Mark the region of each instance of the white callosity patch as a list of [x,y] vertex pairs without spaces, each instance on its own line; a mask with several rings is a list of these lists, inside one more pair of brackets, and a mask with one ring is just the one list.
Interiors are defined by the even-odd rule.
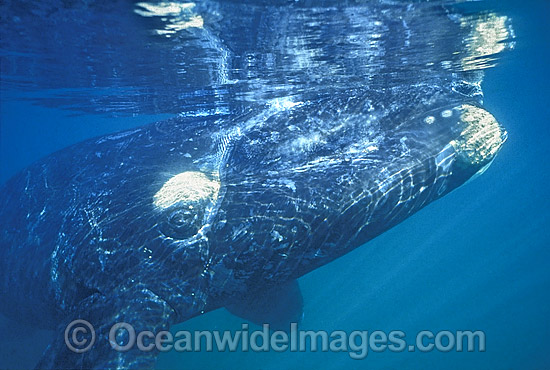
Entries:
[[188,205],[192,207],[193,203],[197,203],[208,199],[214,201],[218,195],[220,187],[220,183],[215,176],[208,176],[203,172],[187,171],[176,175],[169,179],[154,196],[154,205],[160,208],[165,209],[177,205]]
[[441,112],[441,117],[446,118],[448,118],[452,116],[453,114],[452,110],[448,109]]
[[474,165],[484,165],[492,160],[506,139],[506,133],[500,126],[494,117],[484,109],[474,106],[465,104],[460,107],[461,117],[461,123],[466,124],[459,138],[450,143],[456,151],[459,158],[468,163]]
[[427,116],[424,120],[425,123],[430,125],[434,123],[435,121],[435,117],[431,116]]

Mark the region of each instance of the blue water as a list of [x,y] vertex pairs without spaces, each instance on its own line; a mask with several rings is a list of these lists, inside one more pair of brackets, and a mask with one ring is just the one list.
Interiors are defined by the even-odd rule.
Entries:
[[[485,174],[434,203],[366,245],[299,279],[304,298],[303,328],[315,330],[402,330],[410,336],[421,330],[484,330],[488,346],[485,352],[371,353],[363,360],[353,360],[345,353],[167,353],[160,356],[157,368],[204,369],[354,368],[549,369],[550,303],[550,203],[549,198],[550,119],[550,29],[547,18],[550,13],[548,1],[479,3],[480,8],[508,16],[515,32],[515,47],[498,58],[495,67],[486,69],[483,83],[484,105],[507,129],[510,137],[492,166]],[[83,35],[93,31],[96,39],[85,41],[69,35],[73,22],[58,19],[42,31],[52,35],[41,35],[38,25],[18,25],[27,31],[24,41],[5,37],[16,37],[13,20],[2,25],[2,77],[0,115],[0,180],[4,182],[18,170],[47,154],[87,138],[134,127],[185,112],[192,114],[209,109],[233,91],[220,85],[199,89],[203,84],[200,75],[185,77],[185,87],[172,87],[175,72],[163,69],[162,63],[183,63],[195,50],[186,50],[175,56],[160,46],[154,51],[132,52],[142,44],[136,41],[110,47],[112,65],[101,65],[107,60],[96,46],[118,41],[107,31],[111,25],[127,39],[135,23],[119,23],[107,13],[105,17],[87,21]],[[0,352],[0,368],[29,368],[37,362],[50,337],[48,332],[25,329],[24,334],[4,319]],[[243,321],[222,309],[178,325],[173,329],[238,330]],[[89,46],[85,57],[98,56],[85,64],[78,57],[74,65],[62,59],[77,55]],[[66,37],[66,49],[54,60],[50,55]],[[119,68],[118,73],[103,73],[102,68]],[[12,56],[17,52],[22,52],[21,60]],[[28,19],[17,15],[19,23]]]

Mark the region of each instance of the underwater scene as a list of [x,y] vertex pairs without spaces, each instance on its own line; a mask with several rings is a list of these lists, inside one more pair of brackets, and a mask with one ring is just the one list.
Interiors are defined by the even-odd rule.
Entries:
[[549,190],[550,55],[550,1],[478,0],[199,0],[193,1],[3,0],[0,9],[0,369],[550,369],[550,202]]

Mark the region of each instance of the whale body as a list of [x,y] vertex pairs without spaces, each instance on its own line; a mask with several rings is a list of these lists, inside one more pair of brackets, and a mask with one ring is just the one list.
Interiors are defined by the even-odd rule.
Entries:
[[[93,96],[102,110],[111,98],[113,106],[177,106],[181,114],[169,120],[87,140],[56,152],[22,170],[0,187],[0,311],[12,319],[55,330],[55,336],[37,368],[153,368],[158,351],[114,351],[108,334],[115,323],[131,323],[136,332],[167,330],[173,325],[222,307],[252,322],[283,329],[302,317],[302,296],[296,279],[364,244],[488,169],[506,139],[506,132],[482,104],[481,69],[493,63],[508,37],[505,18],[489,14],[459,16],[448,1],[407,3],[380,1],[367,2],[322,0],[245,3],[208,1],[191,4],[139,2],[133,10],[142,19],[123,22],[122,26],[152,25],[158,37],[170,36],[173,43],[151,42],[144,51],[145,59],[137,62],[104,41],[112,37],[75,37],[73,47],[85,54],[84,72],[102,49],[113,68],[92,68],[91,82],[103,71],[121,71],[136,77],[138,91],[148,90],[132,104],[119,104],[117,89],[109,96]],[[95,328],[95,343],[85,352],[73,351],[66,342],[66,328],[76,320],[84,320]],[[97,27],[98,10],[85,6],[78,15]],[[141,65],[158,54],[167,67],[150,71]],[[135,34],[136,30],[124,28],[110,36]],[[169,89],[166,80],[190,89]],[[111,23],[129,14],[108,15]],[[48,81],[49,75],[43,72],[35,79]],[[88,44],[98,39],[100,44],[88,51]],[[121,343],[128,339],[123,332],[116,340]],[[141,40],[137,35],[130,48]],[[212,110],[200,110],[201,103]]]
[[[461,104],[433,108],[402,120],[397,111],[378,117],[370,99],[360,96],[343,102],[331,97],[322,102],[271,102],[261,114],[240,116],[233,119],[178,118],[83,142],[53,154],[22,171],[3,186],[0,193],[1,292],[5,303],[3,310],[8,316],[58,329],[58,336],[40,365],[56,368],[75,367],[153,366],[155,352],[116,352],[108,346],[108,329],[116,322],[133,322],[144,330],[159,330],[222,306],[254,321],[269,320],[265,302],[276,305],[289,294],[288,302],[301,302],[295,279],[359,246],[410,216],[422,207],[458,187],[491,163],[507,135],[491,114],[477,105]],[[67,350],[61,332],[74,319],[85,319],[94,325],[99,339],[91,351],[80,355]],[[290,320],[299,317],[300,303],[286,314]]]

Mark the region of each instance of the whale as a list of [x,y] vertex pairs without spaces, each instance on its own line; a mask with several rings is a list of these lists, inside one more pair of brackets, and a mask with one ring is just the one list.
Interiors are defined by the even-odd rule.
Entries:
[[53,338],[35,367],[42,369],[154,369],[160,349],[121,348],[132,339],[127,324],[137,333],[162,333],[188,320],[222,308],[255,325],[268,324],[271,330],[287,330],[302,319],[305,302],[297,279],[360,247],[449,193],[487,171],[506,141],[508,133],[484,106],[482,84],[485,69],[495,65],[500,53],[514,45],[508,18],[454,1],[405,2],[336,0],[262,1],[204,1],[184,3],[172,2],[50,2],[31,9],[7,2],[3,60],[7,101],[21,99],[17,90],[12,98],[10,89],[22,82],[22,91],[38,88],[32,103],[83,113],[124,115],[173,114],[174,118],[94,137],[47,155],[23,169],[0,186],[0,313],[17,323],[53,330]]
[[[163,331],[176,324],[222,307],[254,323],[273,323],[275,328],[301,319],[302,297],[296,279],[368,242],[487,169],[508,137],[496,119],[477,102],[465,99],[451,101],[436,94],[416,104],[389,110],[377,91],[367,89],[313,99],[279,98],[267,102],[264,107],[233,115],[202,117],[179,117],[77,143],[43,158],[15,175],[0,188],[0,278],[1,310],[8,318],[55,330],[54,338],[37,368],[153,368],[159,351],[114,351],[108,332],[115,323],[128,322],[137,330]],[[73,320],[85,320],[95,328],[95,343],[88,352],[71,351],[64,339],[64,331]]]

